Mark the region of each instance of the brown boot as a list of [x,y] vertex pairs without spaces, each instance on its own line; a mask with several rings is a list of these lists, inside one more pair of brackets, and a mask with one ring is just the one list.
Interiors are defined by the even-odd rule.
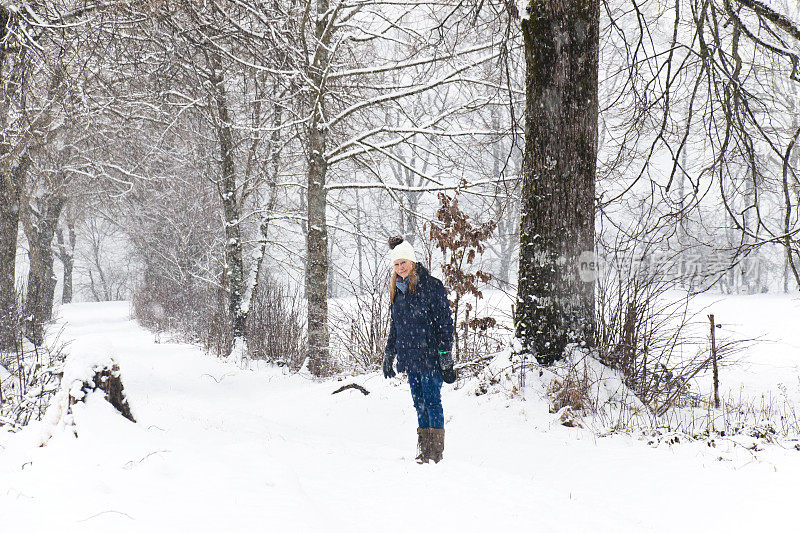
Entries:
[[427,458],[436,463],[440,462],[443,458],[445,429],[441,428],[432,428],[428,431],[430,432],[430,452]]
[[415,459],[418,464],[428,463],[430,459],[430,428],[417,428],[418,439],[417,448],[418,453]]

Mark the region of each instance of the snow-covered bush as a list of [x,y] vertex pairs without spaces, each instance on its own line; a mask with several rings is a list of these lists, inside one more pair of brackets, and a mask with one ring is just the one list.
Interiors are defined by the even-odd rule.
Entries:
[[774,443],[800,450],[800,421],[799,414],[787,391],[782,389],[778,394],[751,398],[723,396],[720,408],[715,408],[709,398],[695,394],[690,404],[671,404],[663,412],[645,404],[628,384],[623,372],[606,365],[585,349],[570,344],[563,359],[549,366],[543,366],[534,361],[523,360],[510,348],[494,358],[469,384],[475,395],[500,394],[510,399],[524,400],[528,409],[551,412],[553,424],[571,427],[583,427],[599,436],[621,433],[633,434],[653,445],[674,444],[703,440],[713,446],[722,439],[758,452],[765,444]]
[[0,352],[0,426],[7,425],[15,430],[23,427],[33,420],[41,420],[60,384],[65,357],[64,346],[57,338],[39,346],[33,344],[20,338],[18,349],[12,352]]
[[[569,412],[568,418],[572,420],[587,417],[597,420],[621,420],[622,414],[648,417],[648,409],[636,396],[625,383],[622,373],[603,364],[587,350],[574,345],[568,345],[565,357],[549,366],[543,366],[534,360],[523,359],[511,348],[498,355],[478,374],[474,394],[480,395],[502,391],[510,397],[517,397],[540,402],[541,407],[561,418],[565,412]],[[568,425],[581,425],[577,423]]]

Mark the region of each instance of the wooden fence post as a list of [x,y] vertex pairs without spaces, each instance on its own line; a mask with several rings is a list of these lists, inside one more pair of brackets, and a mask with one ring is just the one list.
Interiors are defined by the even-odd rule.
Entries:
[[717,353],[715,339],[715,320],[713,314],[709,314],[708,317],[710,321],[711,339],[711,356],[713,367],[713,378],[714,400],[714,405],[717,410],[720,406],[719,387]]

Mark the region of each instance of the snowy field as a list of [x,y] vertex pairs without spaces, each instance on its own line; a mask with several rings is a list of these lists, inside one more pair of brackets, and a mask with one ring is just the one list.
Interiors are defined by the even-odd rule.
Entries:
[[727,296],[711,294],[705,294],[696,298],[692,306],[697,314],[697,320],[704,320],[707,314],[713,313],[718,324],[717,335],[723,338],[756,340],[746,350],[733,356],[731,363],[720,371],[720,389],[726,395],[754,399],[764,396],[767,402],[771,397],[777,400],[781,398],[783,388],[790,400],[800,407],[800,297],[787,295],[769,294],[741,296]]
[[[703,532],[800,531],[796,506],[800,476],[800,452],[789,446],[765,445],[756,453],[742,439],[652,444],[643,439],[619,434],[601,438],[586,430],[559,426],[544,400],[533,394],[512,398],[500,390],[476,397],[471,382],[443,390],[447,432],[444,462],[437,465],[414,464],[416,420],[406,383],[373,374],[343,380],[315,381],[304,375],[289,375],[276,368],[243,369],[207,355],[192,345],[154,343],[154,336],[131,322],[127,303],[71,304],[60,309],[70,353],[80,362],[113,356],[119,365],[136,424],[122,417],[96,393],[75,406],[74,425],[57,422],[58,412],[16,434],[0,434],[0,532],[237,532],[268,531],[329,532],[488,531],[594,532]],[[787,297],[769,296],[727,298],[708,296],[706,302],[724,327],[746,336],[767,336],[734,366],[722,371],[725,389],[759,396],[782,385],[790,396],[800,397],[800,302]],[[368,397],[353,389],[332,396],[332,391],[353,381],[370,390]]]

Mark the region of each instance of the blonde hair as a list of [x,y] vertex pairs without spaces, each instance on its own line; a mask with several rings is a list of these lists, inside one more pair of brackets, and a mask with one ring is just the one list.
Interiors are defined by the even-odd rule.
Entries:
[[[410,290],[412,294],[416,292],[418,280],[417,263],[414,262],[412,269],[408,277],[409,285]],[[395,297],[397,290],[396,282],[398,277],[397,273],[393,272],[391,277],[390,284],[390,304],[394,302]]]

